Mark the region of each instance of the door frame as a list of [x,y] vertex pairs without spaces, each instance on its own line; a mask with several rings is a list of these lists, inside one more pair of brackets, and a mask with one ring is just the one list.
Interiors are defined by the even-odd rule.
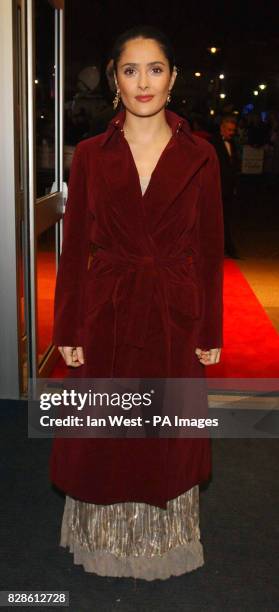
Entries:
[[61,250],[62,234],[62,218],[64,209],[63,188],[63,141],[64,127],[63,123],[64,87],[64,2],[60,0],[47,0],[55,11],[55,180],[57,191],[42,197],[36,198],[36,130],[35,69],[36,65],[35,48],[35,0],[26,0],[26,27],[27,49],[26,63],[27,67],[27,111],[25,136],[28,136],[26,147],[27,172],[26,183],[26,200],[25,215],[27,220],[26,229],[30,235],[26,235],[26,242],[29,246],[29,252],[26,251],[25,268],[27,272],[26,277],[26,323],[28,342],[28,366],[29,378],[47,377],[57,359],[57,350],[53,345],[49,345],[42,362],[38,364],[38,333],[37,268],[37,241],[40,234],[50,227],[55,226],[55,253],[57,270]]
[[[1,134],[0,161],[0,265],[1,287],[0,312],[0,398],[17,399],[27,395],[26,380],[47,375],[57,359],[58,351],[51,344],[40,366],[37,357],[37,332],[36,243],[39,234],[48,227],[55,226],[55,257],[57,269],[62,243],[62,221],[64,209],[63,186],[63,133],[64,79],[64,0],[48,0],[55,11],[55,27],[58,33],[55,38],[55,61],[57,78],[55,84],[56,116],[55,141],[60,144],[56,147],[56,183],[57,191],[42,198],[35,199],[36,157],[35,145],[36,137],[35,129],[34,52],[34,0],[0,0],[0,80],[1,94],[0,98]],[[23,326],[21,307],[22,275],[23,280],[24,322]],[[23,262],[23,276],[20,270]]]

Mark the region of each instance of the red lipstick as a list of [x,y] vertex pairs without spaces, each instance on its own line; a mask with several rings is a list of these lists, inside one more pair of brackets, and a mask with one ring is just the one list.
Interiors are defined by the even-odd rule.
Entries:
[[136,97],[136,98],[138,101],[145,102],[149,101],[155,96],[151,95],[139,96],[141,95],[137,96]]

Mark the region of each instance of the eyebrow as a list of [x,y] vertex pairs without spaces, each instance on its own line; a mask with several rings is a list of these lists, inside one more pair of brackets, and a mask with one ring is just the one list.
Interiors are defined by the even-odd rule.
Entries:
[[[120,66],[121,67],[128,66],[126,65],[132,66],[136,66],[140,65],[138,63],[130,62],[128,63],[126,63]],[[160,61],[153,61],[155,62],[151,62],[147,64],[148,66],[156,64],[160,64],[165,65],[165,63]]]

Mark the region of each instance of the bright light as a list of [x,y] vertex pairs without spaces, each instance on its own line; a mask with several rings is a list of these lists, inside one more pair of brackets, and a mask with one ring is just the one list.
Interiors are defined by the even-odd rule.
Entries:
[[215,54],[219,51],[220,51],[220,48],[218,48],[214,46],[210,47],[207,48],[207,49],[210,53]]
[[45,119],[43,118],[46,116],[42,115],[40,117],[41,119]]
[[198,77],[202,76],[201,75],[201,73],[199,72],[195,72],[195,76]]
[[210,115],[214,115],[215,113],[216,112],[212,109],[210,109]]
[[35,84],[38,84],[39,83],[38,79],[36,79],[34,80]]
[[222,72],[219,76],[220,79],[224,79],[225,77],[225,76]]
[[253,93],[256,97],[257,96],[259,92],[257,91],[259,90],[254,90]]
[[266,88],[266,84],[263,84],[263,83],[259,85],[259,87],[262,91],[263,90]]
[[224,93],[220,93],[220,98],[225,98],[226,96],[226,94]]

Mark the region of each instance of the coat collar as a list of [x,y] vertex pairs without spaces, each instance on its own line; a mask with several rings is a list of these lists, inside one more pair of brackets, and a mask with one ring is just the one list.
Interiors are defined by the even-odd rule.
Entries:
[[166,116],[175,136],[165,149],[153,172],[146,193],[142,196],[138,174],[130,148],[124,137],[119,139],[125,116],[125,112],[121,111],[110,122],[107,130],[103,135],[103,141],[100,150],[99,160],[100,176],[104,178],[103,186],[107,186],[110,196],[111,205],[117,218],[119,214],[123,214],[127,219],[131,219],[131,209],[137,226],[145,227],[147,242],[149,244],[152,236],[156,232],[160,222],[165,216],[175,200],[189,186],[188,196],[191,202],[193,198],[193,193],[197,193],[199,182],[195,181],[194,186],[190,186],[191,181],[208,159],[210,145],[202,139],[191,135],[189,124],[185,119],[170,111],[166,111]]
[[[172,130],[173,134],[178,133],[181,131],[188,136],[193,143],[196,144],[196,142],[192,135],[190,126],[188,121],[184,118],[180,116],[172,111],[165,109],[166,119]],[[123,129],[126,114],[124,110],[120,110],[109,122],[106,131],[102,134],[101,146],[104,146],[110,139],[112,135]]]

